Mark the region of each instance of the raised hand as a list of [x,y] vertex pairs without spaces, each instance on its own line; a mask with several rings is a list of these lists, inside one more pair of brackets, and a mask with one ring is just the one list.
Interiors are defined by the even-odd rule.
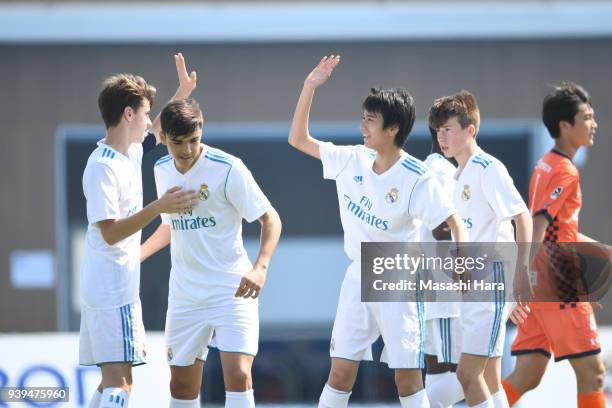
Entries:
[[340,61],[340,56],[330,55],[322,58],[318,65],[314,69],[307,77],[305,81],[305,86],[310,86],[314,88],[317,88],[325,83],[330,77],[333,71]]
[[183,53],[179,53],[174,55],[175,64],[179,81],[179,87],[175,95],[180,99],[189,97],[193,91],[196,87],[197,83],[197,75],[196,71],[192,71],[188,74],[186,67],[185,59],[182,54]]

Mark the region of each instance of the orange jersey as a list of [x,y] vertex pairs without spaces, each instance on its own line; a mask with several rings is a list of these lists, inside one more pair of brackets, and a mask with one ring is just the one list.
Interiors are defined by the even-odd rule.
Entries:
[[541,215],[545,216],[549,222],[544,239],[545,246],[540,253],[532,266],[538,273],[537,281],[533,283],[539,300],[549,300],[557,299],[561,301],[575,302],[580,300],[580,294],[584,294],[584,289],[578,271],[579,261],[570,244],[557,245],[560,243],[572,243],[577,241],[578,227],[578,216],[581,205],[581,194],[578,170],[569,157],[558,151],[552,150],[546,154],[539,160],[531,178],[529,194],[529,206],[532,216]]
[[578,217],[582,202],[582,198],[578,170],[569,157],[558,151],[552,150],[539,160],[531,178],[529,192],[529,208],[532,216],[543,215],[548,219],[549,225],[544,240],[546,242],[576,242],[578,231]]
[[530,304],[532,311],[525,322],[519,325],[517,336],[512,346],[512,355],[518,355],[532,353],[540,353],[549,357],[553,352],[556,361],[596,354],[601,352],[596,323],[591,305],[583,301],[586,291],[581,278],[580,262],[573,244],[577,241],[578,227],[578,216],[582,202],[578,170],[569,157],[553,149],[540,159],[532,175],[529,192],[529,206],[532,216],[543,215],[548,219],[549,223],[544,240],[545,244],[532,265],[536,273],[534,284],[536,298],[544,301],[537,301]]

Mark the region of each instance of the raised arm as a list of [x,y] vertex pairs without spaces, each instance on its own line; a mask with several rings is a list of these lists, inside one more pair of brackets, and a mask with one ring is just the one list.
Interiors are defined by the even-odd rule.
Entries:
[[323,57],[317,66],[306,78],[295,110],[288,140],[289,144],[302,152],[320,160],[319,145],[319,141],[311,136],[309,132],[309,116],[315,90],[329,79],[334,69],[340,63],[340,57],[332,55]]
[[[179,86],[173,97],[169,100],[172,101],[189,97],[197,85],[197,74],[195,70],[188,74],[184,57],[183,58],[182,52],[174,55],[176,69],[179,82]],[[157,145],[161,142],[159,134],[161,130],[161,111],[154,120],[151,131],[155,136]]]

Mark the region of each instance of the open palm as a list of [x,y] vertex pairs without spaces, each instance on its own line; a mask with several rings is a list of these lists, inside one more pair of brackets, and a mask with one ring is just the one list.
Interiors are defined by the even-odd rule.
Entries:
[[197,83],[197,75],[195,71],[192,71],[189,75],[187,71],[185,60],[182,53],[174,54],[175,63],[177,71],[179,82],[179,89],[180,97],[188,97],[196,87]]
[[316,88],[324,84],[328,80],[332,73],[335,67],[339,64],[340,60],[340,56],[330,55],[332,56],[326,56],[322,58],[318,65],[307,77],[305,81],[305,84],[312,86]]

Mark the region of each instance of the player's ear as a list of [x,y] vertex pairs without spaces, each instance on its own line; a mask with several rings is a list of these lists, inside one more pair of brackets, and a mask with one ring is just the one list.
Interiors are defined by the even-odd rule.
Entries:
[[559,127],[560,133],[561,135],[564,131],[567,132],[572,126],[568,121],[562,120],[560,121],[559,122]]
[[167,145],[167,136],[164,131],[160,131],[159,135],[160,137],[160,142],[165,145]]
[[476,128],[473,124],[469,124],[467,130],[468,128],[468,134],[472,137],[474,138],[476,135]]
[[394,139],[399,131],[399,126],[395,124],[388,127],[387,129],[390,135],[391,135]]
[[123,114],[124,118],[129,122],[131,121],[134,115],[134,111],[132,107],[128,106],[127,105],[124,109]]

